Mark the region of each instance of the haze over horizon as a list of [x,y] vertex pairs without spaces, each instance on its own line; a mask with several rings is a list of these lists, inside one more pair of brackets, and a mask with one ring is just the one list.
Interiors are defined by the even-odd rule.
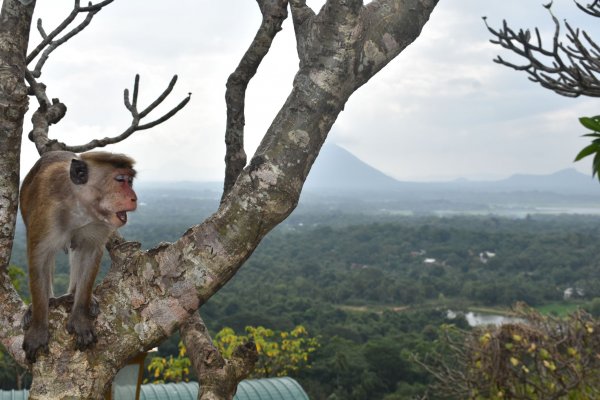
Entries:
[[[536,174],[516,173],[502,179],[490,180],[477,180],[462,178],[445,181],[420,181],[398,180],[377,169],[342,147],[334,143],[326,143],[309,174],[303,190],[316,192],[343,190],[373,191],[390,190],[395,191],[399,189],[420,190],[431,188],[452,190],[521,191],[552,191],[568,195],[586,193],[595,195],[600,193],[600,182],[589,174],[582,173],[573,168],[568,168],[556,171],[549,174]],[[223,181],[178,180],[156,181],[141,180],[141,184],[155,185],[191,183],[206,184],[213,189],[220,190]]]

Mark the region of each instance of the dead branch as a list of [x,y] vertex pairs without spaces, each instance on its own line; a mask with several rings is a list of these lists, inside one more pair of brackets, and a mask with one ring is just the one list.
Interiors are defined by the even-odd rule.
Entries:
[[[497,30],[490,27],[485,17],[483,18],[489,32],[496,38],[489,41],[498,45],[525,59],[524,63],[512,63],[498,56],[493,61],[519,71],[524,71],[529,75],[529,79],[561,95],[569,97],[577,97],[581,95],[596,97],[600,97],[600,48],[590,36],[584,31],[572,28],[565,20],[564,24],[567,31],[566,38],[569,44],[563,44],[560,40],[560,23],[550,10],[551,4],[547,6],[555,26],[551,48],[544,47],[539,30],[535,27],[535,40],[530,30],[513,31],[504,20],[502,28]],[[576,2],[579,8],[594,16],[600,17],[600,9],[599,0],[595,1],[585,7]]]
[[[41,17],[37,23],[37,28],[43,40],[30,52],[26,59],[26,63],[30,64],[41,52],[42,54],[31,73],[36,78],[41,77],[41,70],[50,55],[54,50],[87,27],[97,12],[98,12],[105,6],[113,2],[115,0],[105,0],[96,4],[89,3],[88,6],[80,7],[80,0],[75,0],[73,9],[65,19],[48,35],[43,28]],[[58,39],[55,39],[71,25],[78,15],[83,13],[87,14],[83,22],[82,22]]]
[[[29,85],[30,94],[35,96],[39,103],[39,107],[32,117],[33,128],[29,135],[29,139],[35,143],[37,149],[40,154],[52,150],[67,150],[75,152],[81,152],[116,143],[126,139],[134,132],[151,128],[166,121],[173,116],[189,102],[191,93],[176,106],[159,118],[151,122],[141,124],[142,119],[162,103],[171,92],[177,80],[175,75],[165,91],[143,111],[137,112],[137,101],[139,85],[139,76],[136,76],[133,97],[133,103],[129,103],[129,92],[125,89],[125,105],[132,115],[132,123],[124,132],[117,136],[100,139],[95,139],[84,145],[72,146],[49,138],[49,127],[64,117],[67,107],[57,99],[50,101],[46,93],[46,88],[44,84],[36,81],[41,75],[42,69],[52,52],[87,27],[97,13],[115,0],[106,0],[93,4],[89,2],[87,6],[80,6],[80,0],[75,0],[73,8],[69,14],[54,30],[48,34],[43,27],[42,20],[38,19],[37,28],[43,40],[26,56],[26,63],[29,64],[38,58],[34,69],[26,72],[26,78]],[[67,31],[79,14],[85,14],[84,20],[74,27]]]
[[245,121],[244,114],[246,89],[249,82],[255,74],[262,60],[269,50],[274,37],[281,29],[281,25],[287,17],[287,0],[257,0],[263,18],[260,26],[250,46],[242,58],[235,71],[229,76],[226,86],[227,90],[225,95],[227,108],[227,119],[225,137],[226,149],[225,164],[226,162],[223,198],[228,194],[240,173],[246,165],[247,158],[244,148],[244,129]]
[[579,2],[575,1],[575,3],[579,9],[592,16],[596,17],[600,17],[600,0],[595,0],[591,3],[584,6],[579,3]]
[[49,130],[49,126],[56,123],[62,119],[66,113],[67,107],[57,99],[49,100],[46,93],[46,86],[42,83],[38,83],[30,72],[26,71],[25,77],[29,85],[29,90],[38,99],[39,107],[32,116],[32,120],[33,128],[28,137],[35,145],[40,155],[52,147],[56,141],[50,140],[48,136]]
[[124,104],[132,116],[132,123],[124,132],[119,135],[102,139],[95,139],[85,144],[73,146],[48,138],[48,131],[50,125],[59,121],[66,111],[66,106],[55,99],[50,103],[46,95],[44,85],[36,82],[32,75],[28,73],[28,80],[31,90],[36,95],[41,107],[35,112],[32,118],[34,128],[28,137],[35,143],[40,154],[53,150],[65,150],[78,153],[121,142],[131,136],[134,132],[149,129],[168,120],[183,108],[190,101],[191,93],[168,112],[153,121],[141,124],[142,120],[167,98],[172,91],[177,80],[177,74],[173,77],[167,87],[151,104],[141,111],[138,111],[137,102],[139,90],[139,74],[135,78],[132,101],[129,98],[129,89],[124,89]]
[[200,384],[198,400],[230,400],[235,395],[239,382],[248,376],[257,361],[258,355],[255,345],[251,342],[239,346],[234,352],[231,359],[224,359],[215,346],[202,319],[196,312],[188,321],[181,326],[180,332],[193,366],[197,373]]
[[166,99],[173,89],[177,79],[177,75],[174,75],[166,89],[150,105],[140,112],[137,110],[137,102],[139,87],[139,75],[136,75],[135,80],[133,94],[133,100],[130,104],[128,88],[124,90],[124,102],[125,106],[130,112],[132,116],[132,120],[131,124],[124,132],[117,136],[103,139],[95,139],[86,144],[77,146],[65,146],[65,150],[79,153],[100,147],[120,142],[126,139],[135,132],[148,129],[160,124],[168,120],[183,108],[189,101],[191,97],[191,93],[172,109],[157,119],[147,123],[141,124],[142,119],[145,117]]

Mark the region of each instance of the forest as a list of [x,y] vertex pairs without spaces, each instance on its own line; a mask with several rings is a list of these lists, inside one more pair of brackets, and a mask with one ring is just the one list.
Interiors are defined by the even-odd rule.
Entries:
[[[600,256],[596,250],[600,237],[600,217],[587,215],[529,215],[524,218],[508,218],[491,215],[439,217],[431,214],[407,216],[382,213],[356,212],[351,209],[303,206],[264,240],[239,273],[200,310],[213,335],[226,326],[241,334],[246,326],[261,326],[278,331],[288,331],[301,324],[321,345],[310,356],[309,365],[294,374],[313,399],[376,399],[444,398],[428,388],[433,378],[415,361],[415,357],[424,360],[436,349],[440,349],[440,328],[448,323],[469,330],[465,317],[448,319],[448,310],[463,312],[474,310],[506,314],[516,302],[524,302],[543,311],[559,315],[581,307],[600,317]],[[140,241],[146,247],[156,246],[160,240],[177,238],[187,227],[190,218],[198,219],[210,213],[218,200],[212,191],[149,190],[143,194],[144,201],[122,234],[129,240]],[[68,282],[68,271],[64,259],[57,267],[55,283],[57,293],[63,293]],[[19,227],[12,264],[24,266],[23,230]],[[177,355],[179,339],[176,335],[159,347],[159,356]],[[1,388],[15,387],[14,371],[4,368],[0,374]],[[28,297],[24,276],[19,276],[22,295]]]

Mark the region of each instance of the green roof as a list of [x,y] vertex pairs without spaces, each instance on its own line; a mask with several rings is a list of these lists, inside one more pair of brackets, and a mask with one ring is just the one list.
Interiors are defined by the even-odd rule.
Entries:
[[0,400],[27,400],[28,398],[28,391],[26,390],[10,390],[6,391],[0,390]]
[[[280,378],[271,378],[251,380],[245,380],[239,383],[236,395],[233,400],[309,400],[307,395],[298,382],[291,378],[287,377]],[[198,392],[198,382],[184,383],[156,384],[142,385],[140,399],[143,400],[196,400]]]
[[[236,395],[233,400],[309,400],[307,395],[298,382],[291,378],[287,377],[271,378],[251,380],[245,380],[239,383]],[[198,382],[189,382],[187,383],[151,384],[142,385],[141,389],[140,400],[197,400],[198,390]],[[27,400],[28,396],[28,391],[24,390],[18,391],[0,391],[0,400]],[[133,388],[123,388],[126,392],[127,389],[136,390]]]

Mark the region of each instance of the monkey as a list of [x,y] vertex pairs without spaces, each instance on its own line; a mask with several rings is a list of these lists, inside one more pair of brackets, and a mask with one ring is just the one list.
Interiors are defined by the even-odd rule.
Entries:
[[[98,304],[92,295],[93,285],[99,268],[104,246],[113,232],[127,223],[127,213],[137,209],[137,196],[133,188],[133,181],[136,174],[133,159],[125,155],[99,151],[77,154],[66,151],[51,151],[43,154],[23,180],[20,196],[20,208],[26,229],[28,268],[31,305],[23,318],[24,336],[23,347],[27,360],[32,363],[36,361],[38,351],[48,352],[49,335],[48,322],[49,304],[62,299],[73,304],[66,325],[67,331],[74,336],[77,350],[83,350],[93,345],[97,340],[93,322],[98,313]],[[56,252],[63,250],[69,253],[70,281],[67,294],[55,300],[52,285]]]

